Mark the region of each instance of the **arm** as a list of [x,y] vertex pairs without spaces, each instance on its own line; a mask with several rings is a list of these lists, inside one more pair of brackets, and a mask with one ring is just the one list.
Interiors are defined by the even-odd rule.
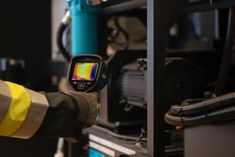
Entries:
[[27,139],[33,137],[47,138],[50,137],[54,138],[61,137],[77,137],[81,134],[81,129],[87,127],[91,126],[95,121],[98,109],[97,104],[97,98],[96,94],[87,94],[83,93],[71,92],[67,94],[59,93],[40,93],[27,89],[22,86],[15,84],[7,82],[0,81],[0,86],[3,90],[0,90],[0,135],[3,136],[20,138]]

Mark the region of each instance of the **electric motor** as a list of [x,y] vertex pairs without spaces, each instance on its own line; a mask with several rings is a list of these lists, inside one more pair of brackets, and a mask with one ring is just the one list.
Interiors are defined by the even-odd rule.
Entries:
[[[165,105],[170,105],[180,103],[185,99],[198,98],[202,97],[203,93],[203,78],[202,73],[199,67],[193,63],[188,60],[181,58],[167,58],[165,64],[165,68],[164,79],[165,83],[164,90],[164,95]],[[147,64],[146,59],[138,59],[133,62],[122,67],[119,78],[120,97],[121,101],[126,103],[125,109],[128,110],[133,106],[137,107],[146,108],[147,102]]]

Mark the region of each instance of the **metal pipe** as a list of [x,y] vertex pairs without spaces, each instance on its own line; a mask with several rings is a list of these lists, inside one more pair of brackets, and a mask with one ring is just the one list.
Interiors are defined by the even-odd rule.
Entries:
[[67,0],[70,11],[72,18],[71,32],[72,40],[72,55],[87,54],[93,54],[97,53],[97,17],[98,11],[97,7],[89,5],[88,1],[86,0]]

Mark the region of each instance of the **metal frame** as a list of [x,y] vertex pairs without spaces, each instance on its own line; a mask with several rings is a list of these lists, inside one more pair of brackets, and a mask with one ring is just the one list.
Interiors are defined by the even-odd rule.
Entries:
[[128,10],[133,9],[146,5],[147,1],[145,0],[112,0],[110,1],[109,1],[103,4],[104,9],[102,10],[103,14],[112,14],[114,13]]
[[148,0],[147,7],[147,37],[148,45],[147,49],[148,69],[148,83],[147,87],[148,95],[148,112],[147,110],[148,116],[147,122],[148,128],[148,144],[147,142],[148,155],[152,157],[164,157],[164,145],[165,141],[164,136],[164,116],[166,109],[163,104],[164,98],[163,94],[164,82],[164,73],[166,53],[166,37],[170,26],[182,12],[184,7],[185,8],[187,4],[187,0],[178,0],[176,4],[174,0]]
[[164,6],[164,0],[148,0],[147,7],[147,39],[148,43],[147,47],[148,73],[147,93],[148,93],[147,125],[148,130],[147,137],[148,141],[147,145],[148,155],[152,157],[156,156],[164,156],[164,132],[163,127],[164,123],[164,112],[161,106],[163,99],[162,90],[163,92],[163,78],[165,58],[165,35],[164,22],[163,24],[165,14],[163,15],[158,13],[164,8],[159,8]]
[[187,8],[186,9],[187,12],[202,11],[206,11],[216,9],[228,8],[234,6],[235,6],[235,1],[233,0],[216,0],[208,1],[210,0],[207,0],[198,2],[190,3],[189,3]]
[[106,15],[108,14],[112,14],[137,8],[147,4],[147,36],[148,44],[147,48],[148,70],[148,83],[147,87],[148,95],[148,118],[147,122],[148,126],[148,137],[147,150],[150,157],[164,157],[164,145],[165,141],[164,136],[164,114],[166,110],[163,104],[164,97],[163,96],[163,91],[164,75],[163,77],[165,61],[166,53],[166,38],[169,27],[180,14],[189,12],[198,11],[211,10],[209,9],[227,8],[235,5],[235,0],[214,0],[211,4],[209,0],[191,3],[187,0],[178,0],[176,4],[174,0],[111,0],[103,4],[104,10],[101,12]]
[[214,9],[223,8],[227,8],[235,5],[235,0],[218,0],[208,6],[208,1],[201,3],[196,3],[188,4],[187,0],[178,0],[176,4],[174,0],[148,0],[147,7],[147,23],[148,27],[147,31],[148,41],[148,78],[148,87],[147,85],[148,96],[148,155],[152,157],[164,157],[164,112],[165,114],[164,106],[162,106],[163,98],[162,92],[163,88],[164,76],[162,76],[164,71],[165,53],[166,49],[165,44],[165,38],[167,34],[168,27],[181,13],[185,13],[185,11],[200,11]]

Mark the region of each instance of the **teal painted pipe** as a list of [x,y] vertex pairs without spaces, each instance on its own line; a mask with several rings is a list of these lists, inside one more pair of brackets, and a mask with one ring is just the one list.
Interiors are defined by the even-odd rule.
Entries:
[[87,4],[87,0],[67,0],[70,10],[72,18],[72,23],[71,27],[72,47],[71,52],[72,50],[72,55],[87,54],[96,54],[97,52],[97,16],[98,10],[96,7],[90,6]]

